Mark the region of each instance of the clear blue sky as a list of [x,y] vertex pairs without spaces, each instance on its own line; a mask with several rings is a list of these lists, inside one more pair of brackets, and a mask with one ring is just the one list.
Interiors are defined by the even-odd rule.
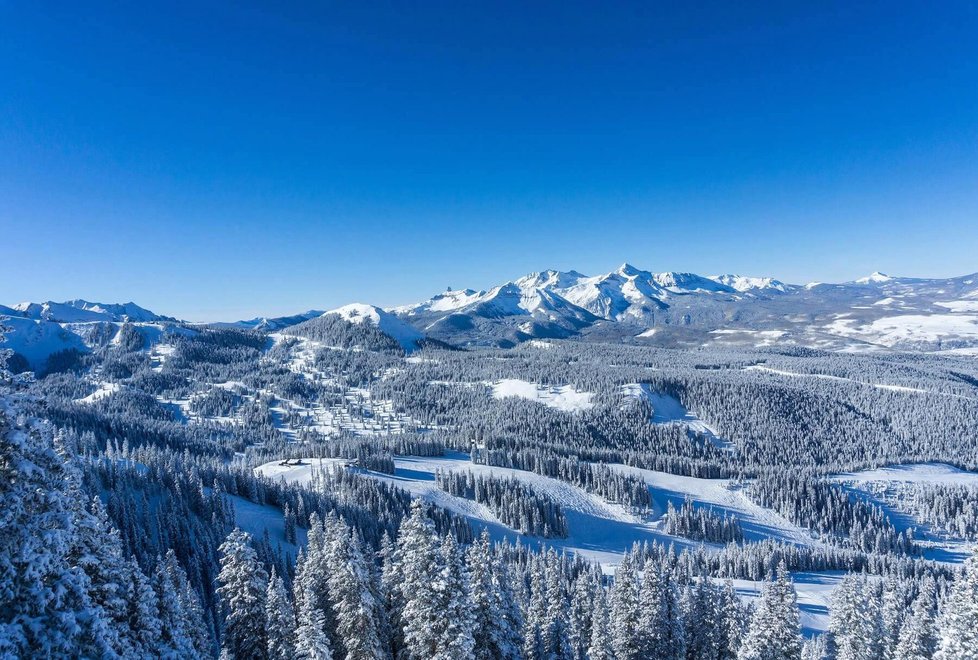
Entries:
[[111,302],[131,299],[154,310],[196,320],[228,319],[327,308],[355,300],[385,305],[421,300],[448,286],[481,288],[548,266],[604,273],[626,260],[647,269],[770,275],[795,282],[845,280],[879,269],[896,275],[947,276],[978,271],[978,10],[973,2],[794,3],[354,2],[264,3],[32,2],[0,1],[0,303],[81,297]]

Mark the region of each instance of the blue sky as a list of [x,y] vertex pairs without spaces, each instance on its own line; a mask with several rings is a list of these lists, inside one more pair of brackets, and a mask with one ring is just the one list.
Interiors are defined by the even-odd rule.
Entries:
[[417,2],[215,3],[200,0],[186,3],[0,3],[0,303],[81,297],[110,302],[131,299],[154,310],[194,320],[228,319],[327,308],[355,300],[385,305],[421,300],[449,286],[480,288],[551,266],[604,273],[625,260],[647,269],[772,275],[792,282],[847,280],[874,270],[917,276],[949,276],[978,271],[978,11],[972,3],[727,3]]

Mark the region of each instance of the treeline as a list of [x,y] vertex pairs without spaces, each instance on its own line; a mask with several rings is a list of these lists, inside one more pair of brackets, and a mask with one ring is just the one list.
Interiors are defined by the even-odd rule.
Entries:
[[577,486],[588,492],[598,495],[614,503],[619,503],[637,510],[645,511],[651,508],[652,502],[648,487],[642,479],[613,469],[605,465],[586,462],[573,457],[560,456],[550,452],[543,452],[530,449],[508,452],[497,450],[486,450],[474,451],[472,457],[473,462],[528,471],[562,480]]
[[762,506],[774,509],[796,524],[828,537],[831,541],[844,543],[866,552],[877,553],[891,552],[904,553],[917,552],[913,542],[904,532],[898,532],[881,508],[859,498],[852,497],[839,485],[820,480],[809,474],[776,470],[766,471],[748,486],[747,491],[750,497]]
[[524,534],[549,538],[566,538],[568,534],[567,520],[561,508],[557,502],[514,477],[503,478],[490,475],[476,475],[469,471],[463,472],[438,470],[436,474],[436,482],[440,488],[453,495],[475,501],[488,507],[506,525]]
[[736,516],[720,515],[709,506],[695,507],[688,497],[677,511],[672,502],[668,502],[665,518],[665,530],[668,534],[680,536],[694,540],[718,543],[741,543],[744,539],[744,535]]

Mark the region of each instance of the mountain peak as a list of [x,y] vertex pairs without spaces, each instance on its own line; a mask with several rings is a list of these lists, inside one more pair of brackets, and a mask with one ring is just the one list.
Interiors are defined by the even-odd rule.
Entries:
[[322,316],[336,315],[351,323],[360,324],[366,323],[372,325],[398,342],[404,350],[409,352],[417,348],[417,341],[423,339],[423,335],[413,327],[393,314],[373,305],[361,303],[352,303],[326,312]]
[[625,277],[634,277],[639,275],[644,272],[630,264],[626,262],[623,262],[616,272],[621,275]]
[[881,283],[890,282],[893,278],[879,271],[875,271],[868,276],[854,280],[860,284]]

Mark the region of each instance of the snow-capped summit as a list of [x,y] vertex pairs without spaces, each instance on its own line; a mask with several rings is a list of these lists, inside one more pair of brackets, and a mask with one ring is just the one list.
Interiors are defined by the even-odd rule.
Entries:
[[586,276],[576,271],[570,271],[564,272],[552,269],[544,271],[531,273],[514,281],[514,283],[522,289],[525,290],[536,288],[551,289],[564,289],[573,286]]
[[425,338],[420,332],[393,314],[375,306],[361,303],[352,303],[327,312],[322,316],[337,315],[352,323],[368,323],[394,339],[408,352],[417,348],[417,341]]
[[103,321],[115,321],[150,322],[170,319],[156,314],[131,302],[121,304],[92,302],[80,299],[60,303],[49,301],[41,303],[29,302],[18,303],[10,308],[18,315],[26,318],[65,323]]
[[652,280],[656,285],[672,293],[713,293],[717,292],[728,293],[734,292],[732,288],[718,281],[692,273],[667,272],[653,274]]
[[865,284],[884,283],[892,281],[894,278],[878,271],[875,271],[868,276],[855,280],[856,283],[861,284]]
[[753,277],[730,274],[710,276],[710,279],[741,292],[766,291],[788,292],[789,285],[770,277]]

